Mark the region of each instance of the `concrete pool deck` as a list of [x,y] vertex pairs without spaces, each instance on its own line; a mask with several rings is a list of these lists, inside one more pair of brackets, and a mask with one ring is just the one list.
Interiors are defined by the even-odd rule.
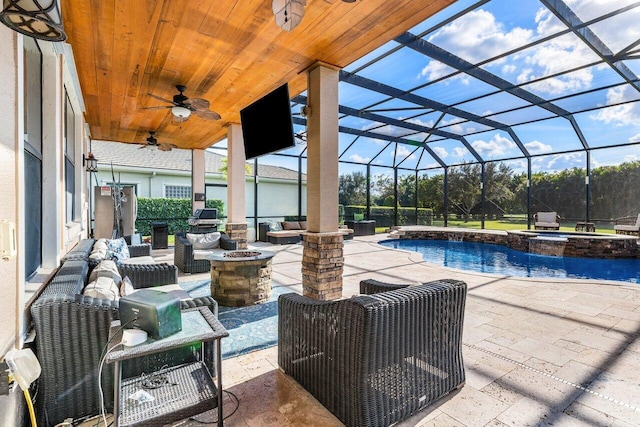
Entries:
[[[640,286],[618,282],[574,280],[570,279],[542,280],[467,272],[431,265],[418,254],[381,247],[377,242],[388,238],[387,233],[373,236],[360,236],[344,243],[344,298],[357,294],[360,280],[369,278],[398,283],[415,283],[444,278],[462,279],[469,284],[464,325],[463,350],[467,381],[462,389],[397,425],[404,426],[513,426],[538,425],[571,426],[581,425],[640,426]],[[241,398],[239,410],[224,422],[228,426],[340,426],[340,422],[294,381],[277,369],[277,346],[223,361],[223,386]],[[257,242],[249,247],[266,248],[277,253],[273,260],[273,282],[301,293],[301,245],[273,245]],[[181,282],[206,278],[206,274],[180,276]],[[225,414],[231,414],[234,405],[225,397]],[[205,413],[197,419],[210,422],[215,415]],[[188,421],[180,425],[197,426],[196,422]]]

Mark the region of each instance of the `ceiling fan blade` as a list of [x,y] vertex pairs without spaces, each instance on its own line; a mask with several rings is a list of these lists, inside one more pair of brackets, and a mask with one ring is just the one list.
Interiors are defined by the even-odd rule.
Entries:
[[204,119],[211,120],[217,120],[221,119],[221,116],[217,113],[213,111],[209,110],[197,110],[193,113],[197,116]]
[[169,100],[153,94],[152,93],[148,93],[148,95],[152,97],[161,101],[166,102],[173,105],[175,103],[171,100]]
[[173,144],[167,143],[162,143],[158,144],[158,149],[161,151],[170,151],[174,148],[177,148],[177,146]]
[[198,110],[205,110],[209,109],[210,105],[210,103],[208,100],[200,98],[190,98],[191,104],[191,106]]
[[139,108],[142,110],[146,110],[163,109],[171,108],[174,106],[154,106],[150,107],[145,107]]

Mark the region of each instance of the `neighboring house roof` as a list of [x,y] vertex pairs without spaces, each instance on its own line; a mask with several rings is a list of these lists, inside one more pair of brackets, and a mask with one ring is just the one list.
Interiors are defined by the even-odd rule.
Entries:
[[[156,148],[148,147],[141,149],[142,145],[107,141],[91,140],[91,150],[100,165],[105,165],[123,166],[137,168],[180,171],[191,171],[191,150],[181,149],[174,149],[170,151],[161,151]],[[259,177],[292,180],[298,180],[298,175],[297,171],[278,166],[259,163]],[[227,157],[205,150],[205,173],[220,173],[220,169],[224,166],[223,160]],[[306,182],[306,174],[302,174],[302,180]],[[254,171],[252,166],[251,175]]]

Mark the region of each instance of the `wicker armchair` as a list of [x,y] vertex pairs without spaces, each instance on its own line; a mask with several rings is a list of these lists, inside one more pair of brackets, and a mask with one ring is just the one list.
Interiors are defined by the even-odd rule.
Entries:
[[[186,232],[179,232],[175,234],[174,249],[174,263],[179,269],[185,273],[201,273],[210,271],[210,261],[203,259],[194,259],[194,252],[192,243],[186,238]],[[226,250],[237,250],[237,242],[231,239],[228,235],[221,233],[220,244],[220,248]]]
[[324,302],[313,300],[297,294],[286,294],[279,297],[278,311],[279,317],[278,359],[280,367],[297,381],[347,426],[387,426],[402,420],[464,384],[465,378],[461,347],[461,340],[467,287],[464,282],[442,280],[371,295],[358,296],[344,300]]
[[539,212],[534,215],[534,229],[539,230],[559,230],[560,224],[559,225],[560,216],[555,212]]
[[[100,413],[100,398],[98,386],[98,376],[100,359],[107,340],[111,321],[119,319],[118,302],[84,296],[82,293],[92,266],[87,259],[69,259],[64,262],[52,280],[30,307],[36,336],[35,350],[42,369],[38,382],[36,405],[39,426],[48,426],[60,423],[67,418],[77,419]],[[199,348],[189,347],[175,351],[129,361],[123,366],[125,377],[144,372],[152,372],[164,365],[176,365],[199,358]],[[156,285],[177,283],[177,269],[174,265],[161,264],[152,269],[136,270],[142,266],[125,266],[136,271],[127,273],[132,279],[133,287],[140,288]],[[113,407],[113,367],[109,365],[103,369],[102,385],[107,411]],[[208,306],[217,316],[217,303],[210,296],[181,302],[182,310]],[[216,362],[212,351],[206,354],[206,362],[212,366]]]
[[640,238],[640,214],[636,217],[632,216],[624,217],[616,219],[614,227],[616,234],[621,234],[638,235]]

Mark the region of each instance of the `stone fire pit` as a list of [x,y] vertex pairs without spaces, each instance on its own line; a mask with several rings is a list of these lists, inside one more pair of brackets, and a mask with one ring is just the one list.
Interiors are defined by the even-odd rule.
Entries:
[[220,305],[237,307],[257,304],[267,301],[271,295],[271,285],[272,259],[275,253],[268,251],[238,250],[209,255],[205,257],[211,262],[211,295]]

